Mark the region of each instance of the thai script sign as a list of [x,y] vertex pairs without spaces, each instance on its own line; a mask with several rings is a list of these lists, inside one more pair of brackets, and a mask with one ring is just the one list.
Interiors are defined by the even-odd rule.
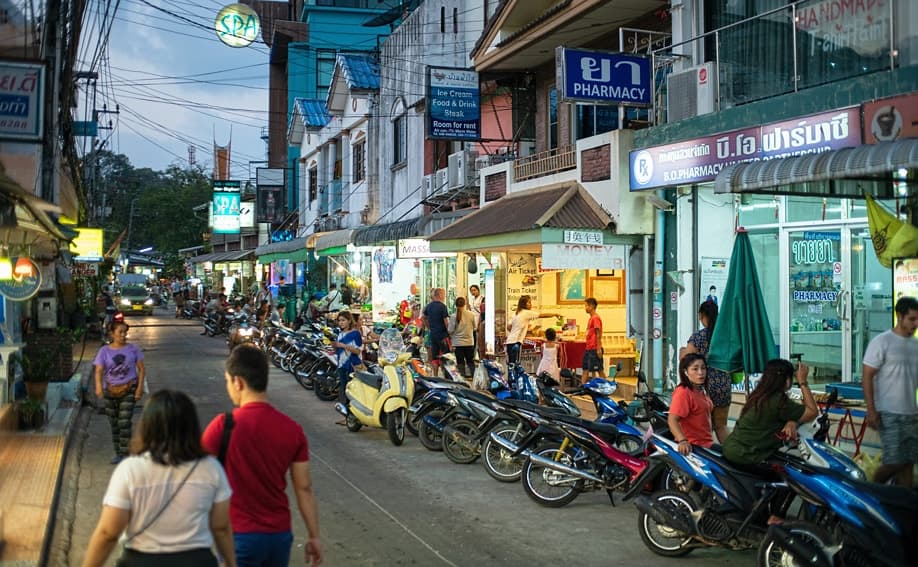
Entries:
[[629,54],[569,49],[558,46],[556,53],[557,84],[561,86],[561,100],[636,106],[650,106],[652,92],[650,62],[649,58]]
[[624,245],[565,244],[564,244],[542,243],[542,259],[541,268],[548,269],[594,269],[621,270],[625,268],[626,250]]
[[257,39],[260,29],[259,19],[256,12],[249,6],[239,3],[233,3],[222,8],[215,19],[214,28],[219,39],[225,44],[231,47],[246,47]]
[[457,140],[476,140],[480,138],[481,121],[480,116],[480,98],[478,72],[456,68],[428,67],[428,78],[427,132],[429,138]]
[[853,107],[756,127],[752,127],[677,143],[643,149],[630,152],[630,189],[634,191],[667,186],[689,184],[712,181],[724,167],[737,163],[779,158],[822,152],[861,145],[861,134],[859,108]]
[[42,137],[44,112],[44,93],[45,69],[43,65],[0,61],[0,140],[31,141],[40,141]]

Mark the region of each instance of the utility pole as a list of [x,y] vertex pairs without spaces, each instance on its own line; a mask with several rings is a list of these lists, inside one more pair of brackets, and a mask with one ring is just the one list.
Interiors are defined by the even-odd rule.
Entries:
[[135,212],[135,205],[138,198],[134,197],[131,202],[130,208],[128,229],[127,231],[125,249],[128,255],[130,253],[131,238],[133,219]]
[[58,106],[61,88],[61,76],[63,65],[61,53],[61,46],[64,26],[60,22],[61,18],[62,4],[60,0],[48,0],[46,4],[46,21],[43,27],[41,53],[42,59],[46,61],[49,73],[49,79],[45,94],[45,128],[41,156],[41,198],[52,203],[60,203],[59,193],[60,189],[60,153],[59,149],[60,125],[60,110]]

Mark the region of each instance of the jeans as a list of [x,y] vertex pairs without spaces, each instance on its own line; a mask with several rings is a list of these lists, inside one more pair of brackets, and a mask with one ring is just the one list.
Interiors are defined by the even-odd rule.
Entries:
[[347,404],[346,389],[347,384],[350,379],[350,375],[351,371],[340,367],[337,369],[339,389],[338,396],[338,400],[340,403]]
[[289,563],[293,538],[292,533],[288,531],[276,533],[233,533],[234,542],[238,567],[287,567]]
[[507,354],[507,362],[508,366],[511,364],[518,363],[520,355],[521,343],[509,343],[505,345]]

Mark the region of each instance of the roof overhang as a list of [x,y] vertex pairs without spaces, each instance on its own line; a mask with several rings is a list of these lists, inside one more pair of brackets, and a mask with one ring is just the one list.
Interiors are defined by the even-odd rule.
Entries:
[[12,205],[12,218],[6,219],[7,226],[0,228],[0,240],[9,245],[27,245],[32,248],[34,256],[56,256],[61,243],[69,242],[76,236],[75,232],[59,223],[56,219],[61,213],[61,208],[24,189],[16,182],[4,173],[0,172],[0,198]]
[[841,198],[863,198],[866,193],[880,199],[903,197],[903,187],[907,195],[918,194],[918,139],[906,139],[870,145],[865,145],[813,154],[731,165],[720,171],[714,182],[714,193],[753,193],[773,195],[799,195]]
[[316,253],[322,255],[329,255],[329,250],[335,250],[336,254],[338,249],[345,247],[353,242],[353,237],[354,229],[344,229],[328,232],[323,234],[316,239],[315,246]]
[[670,2],[661,0],[570,0],[509,0],[486,31],[477,47],[470,53],[476,71],[499,71],[526,69],[533,69],[554,60],[556,46],[580,47],[633,21],[657,8],[668,6]]

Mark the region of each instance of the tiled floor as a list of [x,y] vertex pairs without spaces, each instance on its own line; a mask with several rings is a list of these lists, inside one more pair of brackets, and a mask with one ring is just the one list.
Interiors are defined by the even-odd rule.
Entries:
[[52,435],[3,433],[0,437],[0,507],[2,535],[4,542],[0,555],[0,565],[37,563],[40,556],[59,470],[62,461],[65,439],[63,435]]

